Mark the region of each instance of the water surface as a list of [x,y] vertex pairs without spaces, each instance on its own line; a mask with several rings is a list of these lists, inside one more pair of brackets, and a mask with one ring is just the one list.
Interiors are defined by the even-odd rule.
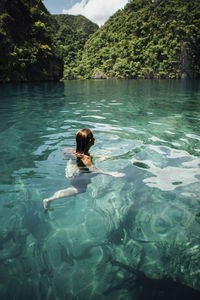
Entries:
[[[175,299],[175,296],[184,299],[199,297],[200,275],[200,144],[200,81],[185,81],[101,80],[99,81],[74,81],[62,83],[48,83],[5,85],[0,86],[0,166],[0,299],[82,299]],[[69,187],[71,183],[64,177],[67,161],[62,154],[62,148],[75,146],[75,133],[81,128],[91,128],[95,136],[95,144],[91,150],[93,154],[111,156],[106,160],[93,159],[96,167],[106,171],[118,171],[126,173],[123,178],[114,178],[103,175],[94,177],[86,192],[77,196],[52,202],[51,209],[48,213],[44,213],[42,199],[50,196],[58,190]]]

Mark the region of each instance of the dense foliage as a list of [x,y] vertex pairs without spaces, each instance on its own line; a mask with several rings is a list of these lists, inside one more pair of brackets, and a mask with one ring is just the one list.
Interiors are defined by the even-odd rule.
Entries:
[[132,0],[126,5],[124,9],[118,11],[95,33],[90,37],[85,46],[81,63],[75,68],[81,78],[91,78],[96,72],[103,72],[107,77],[128,78],[196,78],[200,76],[200,0]]
[[64,79],[73,79],[78,77],[78,71],[77,67],[81,61],[83,49],[86,42],[90,35],[94,33],[98,29],[98,25],[95,24],[83,16],[63,15],[52,15],[51,18],[50,29],[54,41],[57,54],[60,57],[64,60]]
[[200,78],[200,0],[130,0],[123,10],[117,11],[101,28],[82,16],[58,15],[50,15],[44,6],[41,0],[0,0],[0,47],[1,51],[0,62],[0,82],[18,81],[51,80],[82,78],[91,78],[96,74],[102,77],[133,78]]
[[57,80],[61,78],[63,66],[62,60],[56,57],[53,47],[52,39],[48,31],[47,27],[49,15],[46,9],[40,0],[1,0],[0,5],[0,47],[1,51],[0,60],[0,82],[19,81],[50,80]]

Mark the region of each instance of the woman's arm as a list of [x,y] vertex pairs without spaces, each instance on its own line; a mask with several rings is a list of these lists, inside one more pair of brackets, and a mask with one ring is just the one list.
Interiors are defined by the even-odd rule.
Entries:
[[102,170],[95,168],[94,164],[93,166],[87,168],[92,172],[93,172],[101,174],[110,176],[115,177],[122,177],[126,175],[124,173],[116,172],[106,172]]
[[95,155],[91,154],[89,155],[93,158],[100,158],[98,159],[103,160],[111,158],[111,156],[101,155]]
[[102,170],[96,168],[94,165],[90,156],[85,156],[83,160],[82,160],[85,165],[89,170],[91,172],[100,174],[107,175],[114,177],[122,177],[126,175],[124,173],[116,172],[106,172]]

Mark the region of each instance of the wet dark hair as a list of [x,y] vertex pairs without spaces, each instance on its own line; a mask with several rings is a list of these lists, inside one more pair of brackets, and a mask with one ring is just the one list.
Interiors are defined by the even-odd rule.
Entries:
[[89,129],[85,128],[80,130],[76,133],[76,153],[79,154],[88,154],[86,153],[88,150],[88,145],[94,137],[92,131]]

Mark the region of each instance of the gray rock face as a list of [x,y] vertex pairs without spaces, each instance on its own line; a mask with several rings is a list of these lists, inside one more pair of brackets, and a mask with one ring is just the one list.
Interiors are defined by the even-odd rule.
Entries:
[[95,79],[107,79],[106,75],[102,72],[100,71],[98,72],[96,72],[95,75],[94,74],[92,78]]

